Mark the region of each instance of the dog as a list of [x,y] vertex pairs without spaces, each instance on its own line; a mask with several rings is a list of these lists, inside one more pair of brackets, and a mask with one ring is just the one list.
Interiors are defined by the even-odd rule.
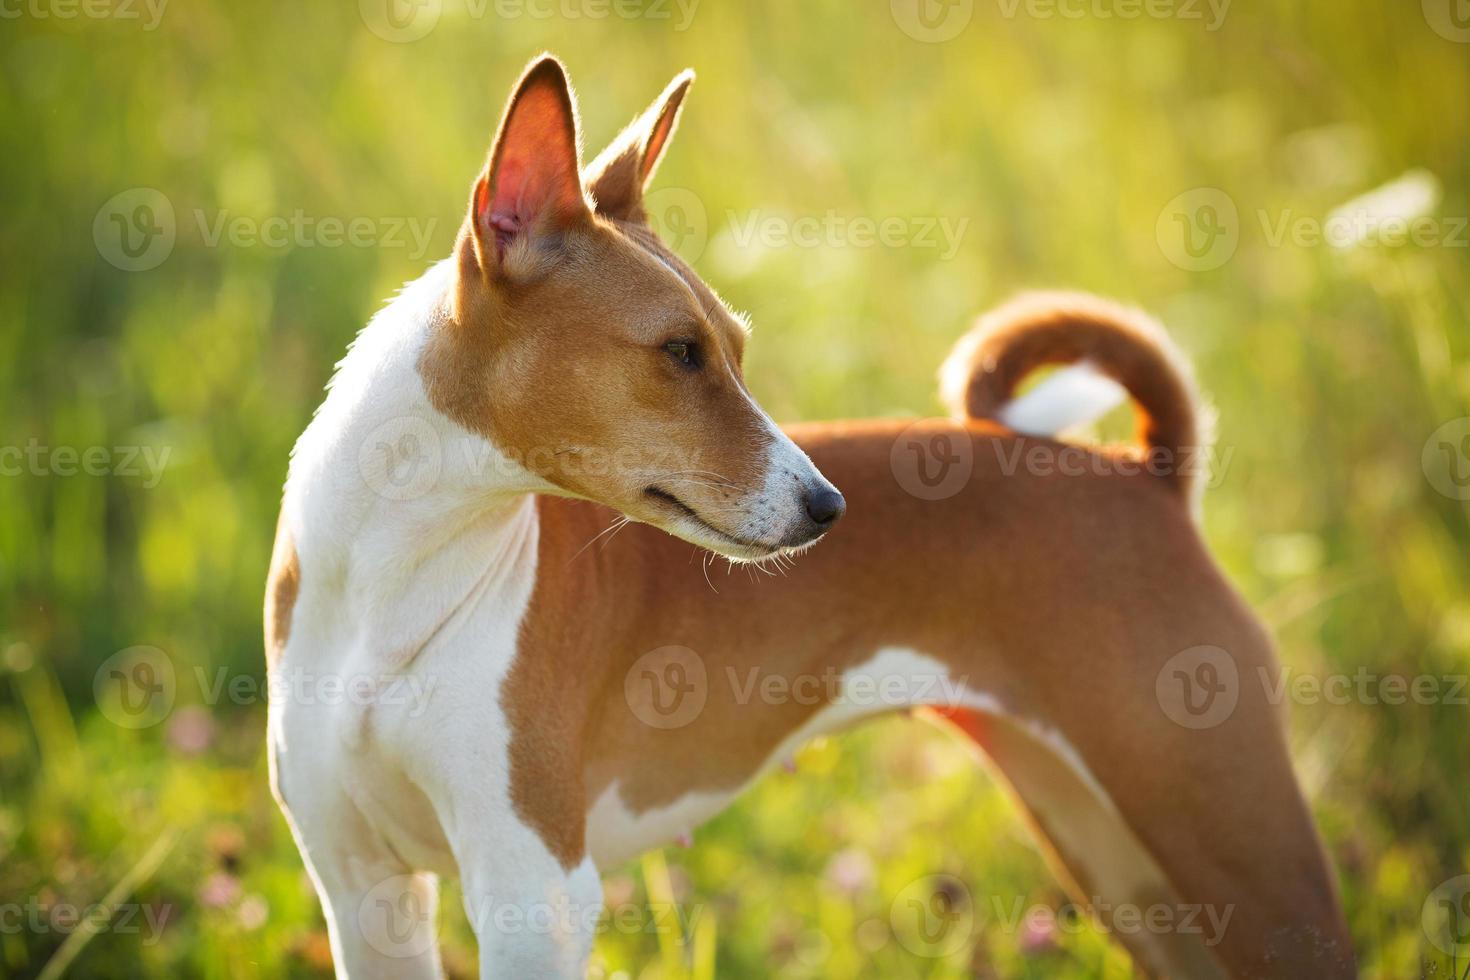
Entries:
[[[940,388],[954,418],[777,427],[752,398],[740,371],[748,327],[652,230],[643,196],[672,136],[692,74],[685,72],[584,170],[574,94],[562,65],[547,55],[530,64],[511,94],[452,254],[402,291],[357,337],[291,458],[265,597],[271,784],[321,899],[339,977],[433,977],[441,972],[434,927],[438,876],[458,874],[486,978],[583,977],[602,905],[598,870],[686,834],[807,739],[882,712],[918,711],[973,738],[1013,791],[1064,886],[1112,926],[1118,908],[1209,908],[1230,924],[1212,945],[1192,929],[1115,929],[1142,970],[1157,977],[1351,977],[1354,959],[1332,876],[1291,768],[1279,713],[1258,685],[1238,683],[1226,716],[1204,725],[1168,708],[1174,677],[1225,686],[1179,656],[1225,655],[1241,679],[1278,671],[1269,638],[1211,560],[1192,512],[1203,481],[1176,462],[1205,445],[1203,415],[1187,363],[1147,316],[1085,295],[1034,294],[984,317],[943,366]],[[1105,451],[1049,438],[1103,401],[1077,374],[1109,378],[1134,401],[1140,446]],[[710,581],[702,551],[785,575],[731,574]],[[1048,364],[1062,368],[1018,398],[1026,376]]]

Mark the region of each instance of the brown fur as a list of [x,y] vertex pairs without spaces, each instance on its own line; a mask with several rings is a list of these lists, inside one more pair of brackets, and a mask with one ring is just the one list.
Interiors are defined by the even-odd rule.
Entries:
[[[555,200],[581,202],[551,212],[500,254],[477,216],[507,150],[504,142],[520,133],[575,149],[577,134],[564,74],[551,58],[532,66],[515,92],[457,245],[458,285],[419,361],[430,402],[464,426],[483,435],[533,472],[570,493],[601,500],[640,520],[667,520],[667,506],[643,492],[660,475],[680,498],[699,512],[718,515],[761,486],[767,437],[740,374],[746,328],[704,283],[643,224],[594,215],[579,192],[559,191]],[[707,365],[698,372],[682,371],[662,349],[670,341],[693,341]],[[644,115],[664,136],[649,136],[644,155],[661,150],[677,112],[677,100]],[[680,100],[689,80],[681,76],[662,99]],[[528,125],[517,122],[525,112],[553,116]],[[644,159],[640,172],[650,175],[657,160]]]
[[[709,585],[693,548],[651,528],[631,526],[603,546],[581,550],[615,515],[593,504],[543,498],[538,580],[518,657],[502,697],[513,724],[513,790],[519,811],[569,866],[582,856],[586,808],[614,779],[634,813],[661,807],[692,791],[739,788],[820,705],[738,703],[726,670],[743,679],[752,668],[789,680],[838,673],[890,645],[914,648],[943,660],[954,676],[998,697],[1012,712],[1050,724],[1074,744],[1185,902],[1238,906],[1220,956],[1234,976],[1347,976],[1351,953],[1323,856],[1289,765],[1280,720],[1258,686],[1245,685],[1234,715],[1217,729],[1193,732],[1169,721],[1153,698],[1158,670],[1173,654],[1200,643],[1222,646],[1236,658],[1243,676],[1277,668],[1266,637],[1212,563],[1185,509],[1164,483],[1151,477],[1004,474],[998,462],[1018,438],[980,423],[971,428],[976,470],[964,491],[945,501],[922,501],[901,490],[888,466],[902,423],[872,422],[803,427],[792,433],[850,499],[845,524],[783,575],[717,574]],[[708,671],[708,701],[698,719],[665,732],[640,722],[624,699],[623,678],[641,654],[671,644],[696,650]],[[1024,440],[1055,452],[1056,442]]]
[[1161,457],[1155,471],[1186,492],[1193,470],[1188,465],[1204,442],[1197,414],[1193,380],[1186,365],[1173,357],[1160,328],[1146,315],[1086,294],[1047,292],[1024,295],[986,315],[959,349],[966,369],[954,371],[953,382],[968,379],[964,386],[948,393],[956,409],[973,419],[992,419],[1016,395],[1019,384],[1038,367],[1086,361],[1121,384],[1132,397],[1138,419],[1138,439],[1144,449]]
[[675,130],[682,102],[694,77],[692,72],[686,70],[674,79],[655,103],[620,134],[587,169],[587,183],[595,202],[597,213],[623,221],[638,222],[645,217],[642,202],[643,189],[652,179],[665,149]]
[[273,667],[278,663],[289,637],[294,606],[299,594],[301,579],[300,564],[292,535],[285,522],[284,513],[279,518],[267,583],[264,615],[267,666]]

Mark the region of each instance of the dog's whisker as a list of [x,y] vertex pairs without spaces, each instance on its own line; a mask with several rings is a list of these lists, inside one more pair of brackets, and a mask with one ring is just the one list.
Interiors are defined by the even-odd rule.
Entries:
[[630,522],[630,518],[623,516],[619,516],[606,528],[600,531],[587,541],[568,561],[569,565],[577,559],[584,552],[596,542],[605,535],[615,535],[617,531]]

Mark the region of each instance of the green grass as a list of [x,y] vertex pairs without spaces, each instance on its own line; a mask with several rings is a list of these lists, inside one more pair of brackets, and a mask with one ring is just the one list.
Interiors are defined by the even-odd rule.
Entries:
[[[746,371],[756,395],[780,420],[935,412],[933,370],[973,314],[1021,287],[1067,285],[1115,295],[1158,312],[1190,352],[1217,407],[1228,466],[1206,501],[1206,530],[1219,559],[1271,625],[1295,674],[1459,677],[1470,671],[1470,509],[1441,491],[1450,461],[1421,460],[1431,432],[1470,413],[1470,233],[1455,229],[1470,209],[1470,47],[1436,34],[1420,5],[1322,0],[1232,5],[1218,31],[1188,19],[1035,17],[1035,6],[975,2],[969,26],[946,44],[913,40],[883,2],[699,3],[686,31],[672,18],[503,18],[448,0],[436,29],[416,43],[387,43],[366,28],[355,3],[250,5],[201,0],[168,5],[159,23],[36,15],[34,5],[0,24],[0,169],[6,216],[0,224],[0,448],[48,450],[47,461],[0,477],[0,907],[0,975],[34,977],[64,945],[73,975],[308,976],[328,970],[321,915],[264,780],[259,601],[287,453],[347,342],[390,292],[447,251],[510,82],[535,51],[556,50],[580,82],[588,157],[685,65],[700,73],[658,187],[686,189],[705,217],[698,269],[756,324]],[[630,977],[1127,977],[1127,959],[1092,931],[1062,930],[1055,949],[1025,952],[1018,929],[984,927],[950,956],[914,956],[890,911],[911,883],[947,873],[967,883],[976,910],[992,896],[1044,905],[1063,901],[1003,797],[958,745],[914,722],[889,721],[806,750],[801,776],[774,775],[698,835],[697,847],[608,872],[609,896],[634,908],[676,901],[680,928],[609,931],[598,943],[598,970]],[[1398,979],[1465,969],[1428,943],[1420,911],[1437,883],[1470,870],[1469,710],[1463,703],[1397,704],[1295,704],[1292,747],[1337,868],[1366,976]],[[1430,213],[1449,243],[1338,248],[1274,236],[1284,221],[1324,218],[1335,206],[1420,167],[1445,188]],[[109,722],[93,691],[99,667],[115,652],[141,644],[164,651],[178,677],[176,707],[161,723],[134,731]],[[92,233],[103,203],[134,187],[158,190],[173,208],[176,244],[156,269],[128,273]],[[748,224],[828,215],[964,228],[952,246],[752,243]],[[1198,187],[1221,189],[1237,208],[1237,251],[1199,272],[1181,267],[1168,202]],[[404,245],[246,244],[227,225],[299,213],[317,219],[405,220]],[[135,908],[131,932],[116,920],[93,935],[14,916],[110,898]],[[444,928],[452,973],[474,974],[473,946],[451,889]],[[58,447],[115,449],[105,475],[70,474]],[[170,454],[161,474],[122,456],[136,446]],[[205,705],[217,678],[245,686]]]

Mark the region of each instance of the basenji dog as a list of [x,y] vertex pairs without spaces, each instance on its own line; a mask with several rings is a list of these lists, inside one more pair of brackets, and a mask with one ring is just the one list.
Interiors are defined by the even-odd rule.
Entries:
[[[1210,943],[1197,928],[1114,928],[1143,971],[1161,977],[1339,978],[1353,975],[1353,954],[1328,865],[1291,767],[1279,711],[1253,677],[1278,671],[1269,638],[1211,560],[1192,512],[1202,479],[1178,463],[1206,444],[1191,371],[1162,331],[1142,314],[1078,294],[1028,296],[980,320],[940,372],[952,418],[777,427],[753,399],[740,369],[749,327],[654,233],[643,195],[669,142],[693,75],[684,73],[588,167],[581,166],[576,100],[561,64],[544,56],[514,86],[451,256],[409,285],[359,335],[292,453],[265,604],[272,785],[322,900],[339,977],[433,977],[441,971],[434,926],[439,876],[458,873],[485,978],[583,977],[603,904],[598,871],[687,833],[805,740],[885,711],[921,711],[971,737],[1014,793],[1065,887],[1114,927],[1125,910],[1204,908],[1229,926]],[[1140,418],[1138,447],[1102,449],[1049,438],[1100,400],[1076,383],[1085,369],[1128,392]],[[748,565],[711,580],[708,555]],[[1036,388],[1019,387],[1040,366],[1062,366]]]

